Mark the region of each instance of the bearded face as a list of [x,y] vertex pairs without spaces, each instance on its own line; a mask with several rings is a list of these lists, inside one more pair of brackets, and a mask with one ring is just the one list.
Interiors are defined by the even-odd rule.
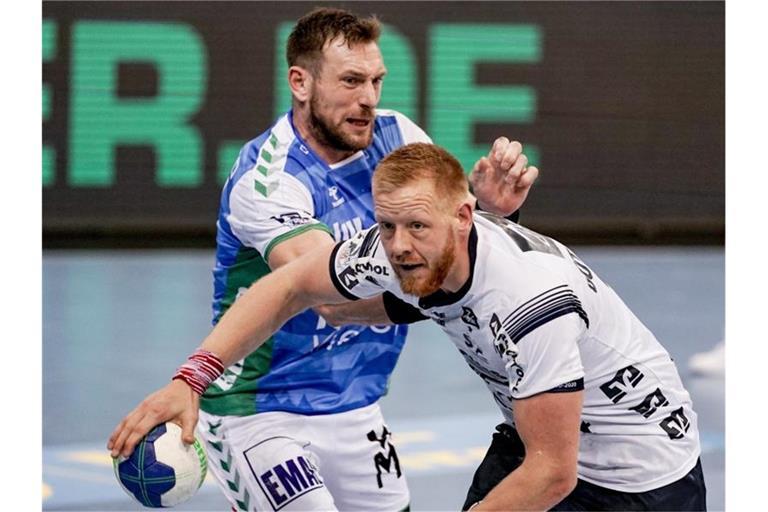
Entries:
[[336,163],[372,145],[377,106],[380,101],[383,81],[386,71],[378,44],[374,41],[349,44],[341,36],[327,43],[322,51],[322,55],[304,66],[297,65],[290,68],[289,79],[294,89],[294,125],[305,140],[324,160],[331,164]]
[[326,146],[342,152],[353,152],[365,149],[371,144],[373,138],[374,114],[373,110],[364,106],[358,106],[354,108],[355,112],[340,111],[330,106],[328,101],[323,97],[321,87],[314,87],[309,104],[309,128],[317,141]]
[[455,256],[455,235],[451,232],[447,238],[444,246],[438,257],[433,261],[414,263],[412,271],[406,261],[401,262],[393,267],[400,282],[400,286],[403,292],[420,297],[425,297],[439,290],[446,278],[453,264]]

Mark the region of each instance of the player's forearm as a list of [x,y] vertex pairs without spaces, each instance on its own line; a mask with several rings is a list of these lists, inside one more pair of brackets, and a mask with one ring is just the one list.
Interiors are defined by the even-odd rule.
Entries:
[[564,469],[562,461],[550,460],[537,456],[536,452],[527,454],[524,463],[493,488],[481,502],[473,508],[473,512],[492,511],[522,511],[547,510],[558,503],[572,491],[576,484],[576,473],[575,468]]
[[221,359],[225,368],[238,361],[257,349],[290,318],[313,304],[308,304],[309,296],[297,292],[290,274],[285,272],[274,272],[257,281],[231,306],[204,341],[201,348],[211,351]]
[[349,324],[374,325],[383,325],[392,323],[388,316],[381,296],[377,296],[369,299],[360,300],[343,304],[325,305],[314,307],[315,311],[325,319],[329,325],[336,327]]

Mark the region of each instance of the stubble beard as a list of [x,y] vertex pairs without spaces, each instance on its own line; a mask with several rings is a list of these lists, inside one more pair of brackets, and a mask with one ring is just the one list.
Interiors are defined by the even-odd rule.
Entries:
[[421,297],[425,297],[434,293],[439,290],[446,278],[453,264],[455,257],[455,239],[452,232],[440,257],[434,265],[429,274],[426,278],[417,278],[414,276],[401,276],[397,270],[397,266],[394,266],[395,272],[399,280],[401,289],[404,293]]
[[342,131],[339,127],[334,126],[323,118],[319,113],[319,99],[314,93],[310,99],[310,129],[318,142],[323,145],[339,151],[348,152],[353,152],[362,150],[366,148],[371,144],[373,136],[373,120],[369,126],[368,136],[362,141],[358,141]]

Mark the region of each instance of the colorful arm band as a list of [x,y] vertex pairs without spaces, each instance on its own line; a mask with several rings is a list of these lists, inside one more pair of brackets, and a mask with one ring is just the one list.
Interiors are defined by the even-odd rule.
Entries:
[[197,394],[202,395],[207,387],[224,372],[224,367],[220,358],[212,352],[198,348],[193,354],[189,356],[188,360],[178,368],[172,379],[172,380],[179,379],[187,383]]

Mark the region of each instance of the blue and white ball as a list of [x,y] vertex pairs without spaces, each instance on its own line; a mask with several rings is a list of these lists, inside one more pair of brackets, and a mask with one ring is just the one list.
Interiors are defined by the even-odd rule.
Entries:
[[178,425],[168,422],[155,427],[137,445],[132,454],[127,458],[121,456],[113,460],[115,473],[122,488],[132,497],[146,507],[156,508],[171,507],[188,500],[195,494],[204,481],[207,470],[207,458],[201,443],[196,439],[192,445],[185,445],[182,441],[182,430]]

